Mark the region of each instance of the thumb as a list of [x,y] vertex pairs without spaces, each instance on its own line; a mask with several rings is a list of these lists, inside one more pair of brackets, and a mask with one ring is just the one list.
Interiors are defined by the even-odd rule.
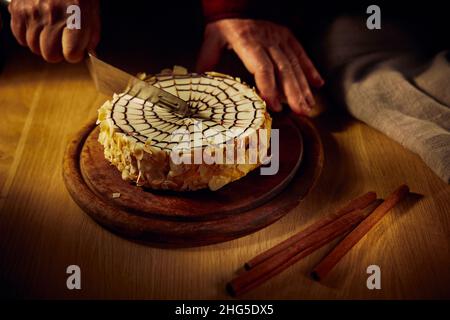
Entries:
[[213,36],[210,35],[205,37],[197,59],[196,71],[200,73],[207,71],[212,71],[219,61],[221,56],[222,51],[224,46],[218,37],[213,35]]

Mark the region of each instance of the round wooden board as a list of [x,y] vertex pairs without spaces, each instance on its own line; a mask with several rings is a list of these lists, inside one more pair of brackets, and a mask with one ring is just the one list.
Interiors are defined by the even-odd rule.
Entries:
[[[277,195],[290,182],[300,166],[303,150],[303,144],[302,137],[298,129],[289,117],[274,117],[273,128],[284,128],[280,130],[279,169],[276,175],[261,175],[258,168],[239,180],[229,184],[214,192],[207,189],[190,192],[179,192],[147,190],[129,182],[122,180],[120,173],[104,159],[103,147],[98,143],[98,127],[91,131],[87,137],[81,150],[80,163],[80,169],[83,177],[88,186],[102,199],[128,211],[145,217],[154,216],[164,219],[172,219],[182,221],[201,220],[205,221],[224,218],[228,215],[247,211],[261,205]],[[120,197],[112,199],[113,193],[120,193]]]
[[[63,169],[64,180],[72,197],[79,206],[101,225],[120,235],[155,245],[181,247],[203,245],[225,241],[251,233],[276,221],[299,203],[312,187],[319,176],[323,165],[323,150],[319,135],[312,123],[306,118],[290,117],[283,114],[274,116],[273,128],[280,128],[280,169],[276,175],[264,176],[259,174],[259,169],[215,192],[206,190],[178,193],[166,191],[145,190],[121,179],[119,171],[104,159],[102,146],[97,142],[98,130],[93,123],[83,128],[69,144],[65,153]],[[112,193],[120,193],[120,198],[112,198]]]

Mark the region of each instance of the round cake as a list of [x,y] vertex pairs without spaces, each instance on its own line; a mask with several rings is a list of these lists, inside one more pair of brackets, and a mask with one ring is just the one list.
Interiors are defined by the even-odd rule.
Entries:
[[[244,176],[259,166],[268,159],[267,154],[270,142],[271,119],[266,109],[266,104],[257,94],[253,88],[230,76],[214,72],[202,74],[189,73],[183,67],[174,67],[174,70],[165,70],[159,74],[151,76],[140,74],[139,78],[173,94],[188,102],[189,112],[184,116],[161,104],[139,98],[130,86],[124,93],[116,94],[99,109],[97,122],[100,126],[99,141],[103,146],[105,158],[120,171],[123,179],[133,181],[138,185],[155,189],[165,189],[185,191],[207,188],[214,191]],[[253,151],[256,142],[258,157]]]

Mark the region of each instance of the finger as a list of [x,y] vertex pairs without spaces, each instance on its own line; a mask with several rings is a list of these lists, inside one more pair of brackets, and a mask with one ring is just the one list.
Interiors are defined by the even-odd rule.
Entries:
[[286,56],[279,47],[272,46],[268,48],[269,53],[276,67],[278,79],[282,87],[288,103],[292,110],[297,113],[304,113],[309,111],[309,108],[307,104],[301,91],[292,67],[289,61]]
[[222,54],[223,46],[218,36],[214,35],[207,35],[204,40],[197,59],[196,67],[196,71],[200,73],[207,71],[212,71],[218,63]]
[[62,38],[63,26],[53,25],[45,26],[40,35],[40,43],[41,53],[44,59],[49,62],[54,63],[62,61],[64,58],[62,50]]
[[281,48],[290,62],[298,83],[301,91],[303,94],[306,101],[311,108],[315,105],[315,100],[309,86],[308,82],[302,69],[299,61],[293,50],[288,46],[282,43]]
[[75,63],[80,62],[83,58],[88,45],[90,40],[91,33],[89,29],[68,29],[67,27],[63,29],[62,38],[62,50],[65,60],[71,63]]
[[27,27],[26,32],[26,41],[27,45],[33,53],[38,54],[36,55],[41,55],[40,42],[40,34],[43,29],[43,25],[40,23],[36,21],[32,21]]
[[303,48],[300,44],[295,37],[290,37],[288,41],[289,45],[293,50],[297,56],[299,60],[301,67],[304,72],[307,79],[313,86],[317,87],[321,87],[324,83],[323,79],[313,64]]
[[275,111],[281,111],[282,107],[279,99],[274,72],[274,67],[268,54],[262,46],[252,43],[237,43],[233,48],[233,49],[242,61],[248,71],[254,75],[255,79],[256,85],[262,98],[267,101],[270,108]]
[[25,46],[27,46],[26,37],[26,25],[24,19],[18,18],[14,18],[16,17],[12,16],[10,26],[11,26],[11,30],[14,36],[20,45]]
[[22,13],[16,9],[17,5],[17,2],[13,2],[8,6],[8,10],[10,14],[11,18],[10,23],[11,30],[14,36],[20,45],[25,46],[27,46],[26,41],[26,25],[24,17]]

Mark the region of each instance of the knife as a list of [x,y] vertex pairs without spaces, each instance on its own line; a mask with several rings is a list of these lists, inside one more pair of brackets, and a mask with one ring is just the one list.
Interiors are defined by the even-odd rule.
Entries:
[[128,88],[130,88],[130,94],[139,98],[150,101],[154,103],[158,102],[159,105],[172,109],[177,113],[183,116],[186,116],[189,108],[187,102],[176,96],[168,92],[139,79],[101,60],[93,53],[89,51],[88,67],[92,78],[98,91],[110,95],[123,92]]
[[[159,105],[172,109],[177,113],[183,116],[187,115],[189,110],[187,102],[178,97],[133,76],[101,60],[92,52],[88,52],[88,68],[98,91],[102,92],[108,95],[124,92],[128,88],[130,88],[129,94],[131,94],[139,98],[150,101]],[[0,4],[10,5],[11,0],[0,0]]]

